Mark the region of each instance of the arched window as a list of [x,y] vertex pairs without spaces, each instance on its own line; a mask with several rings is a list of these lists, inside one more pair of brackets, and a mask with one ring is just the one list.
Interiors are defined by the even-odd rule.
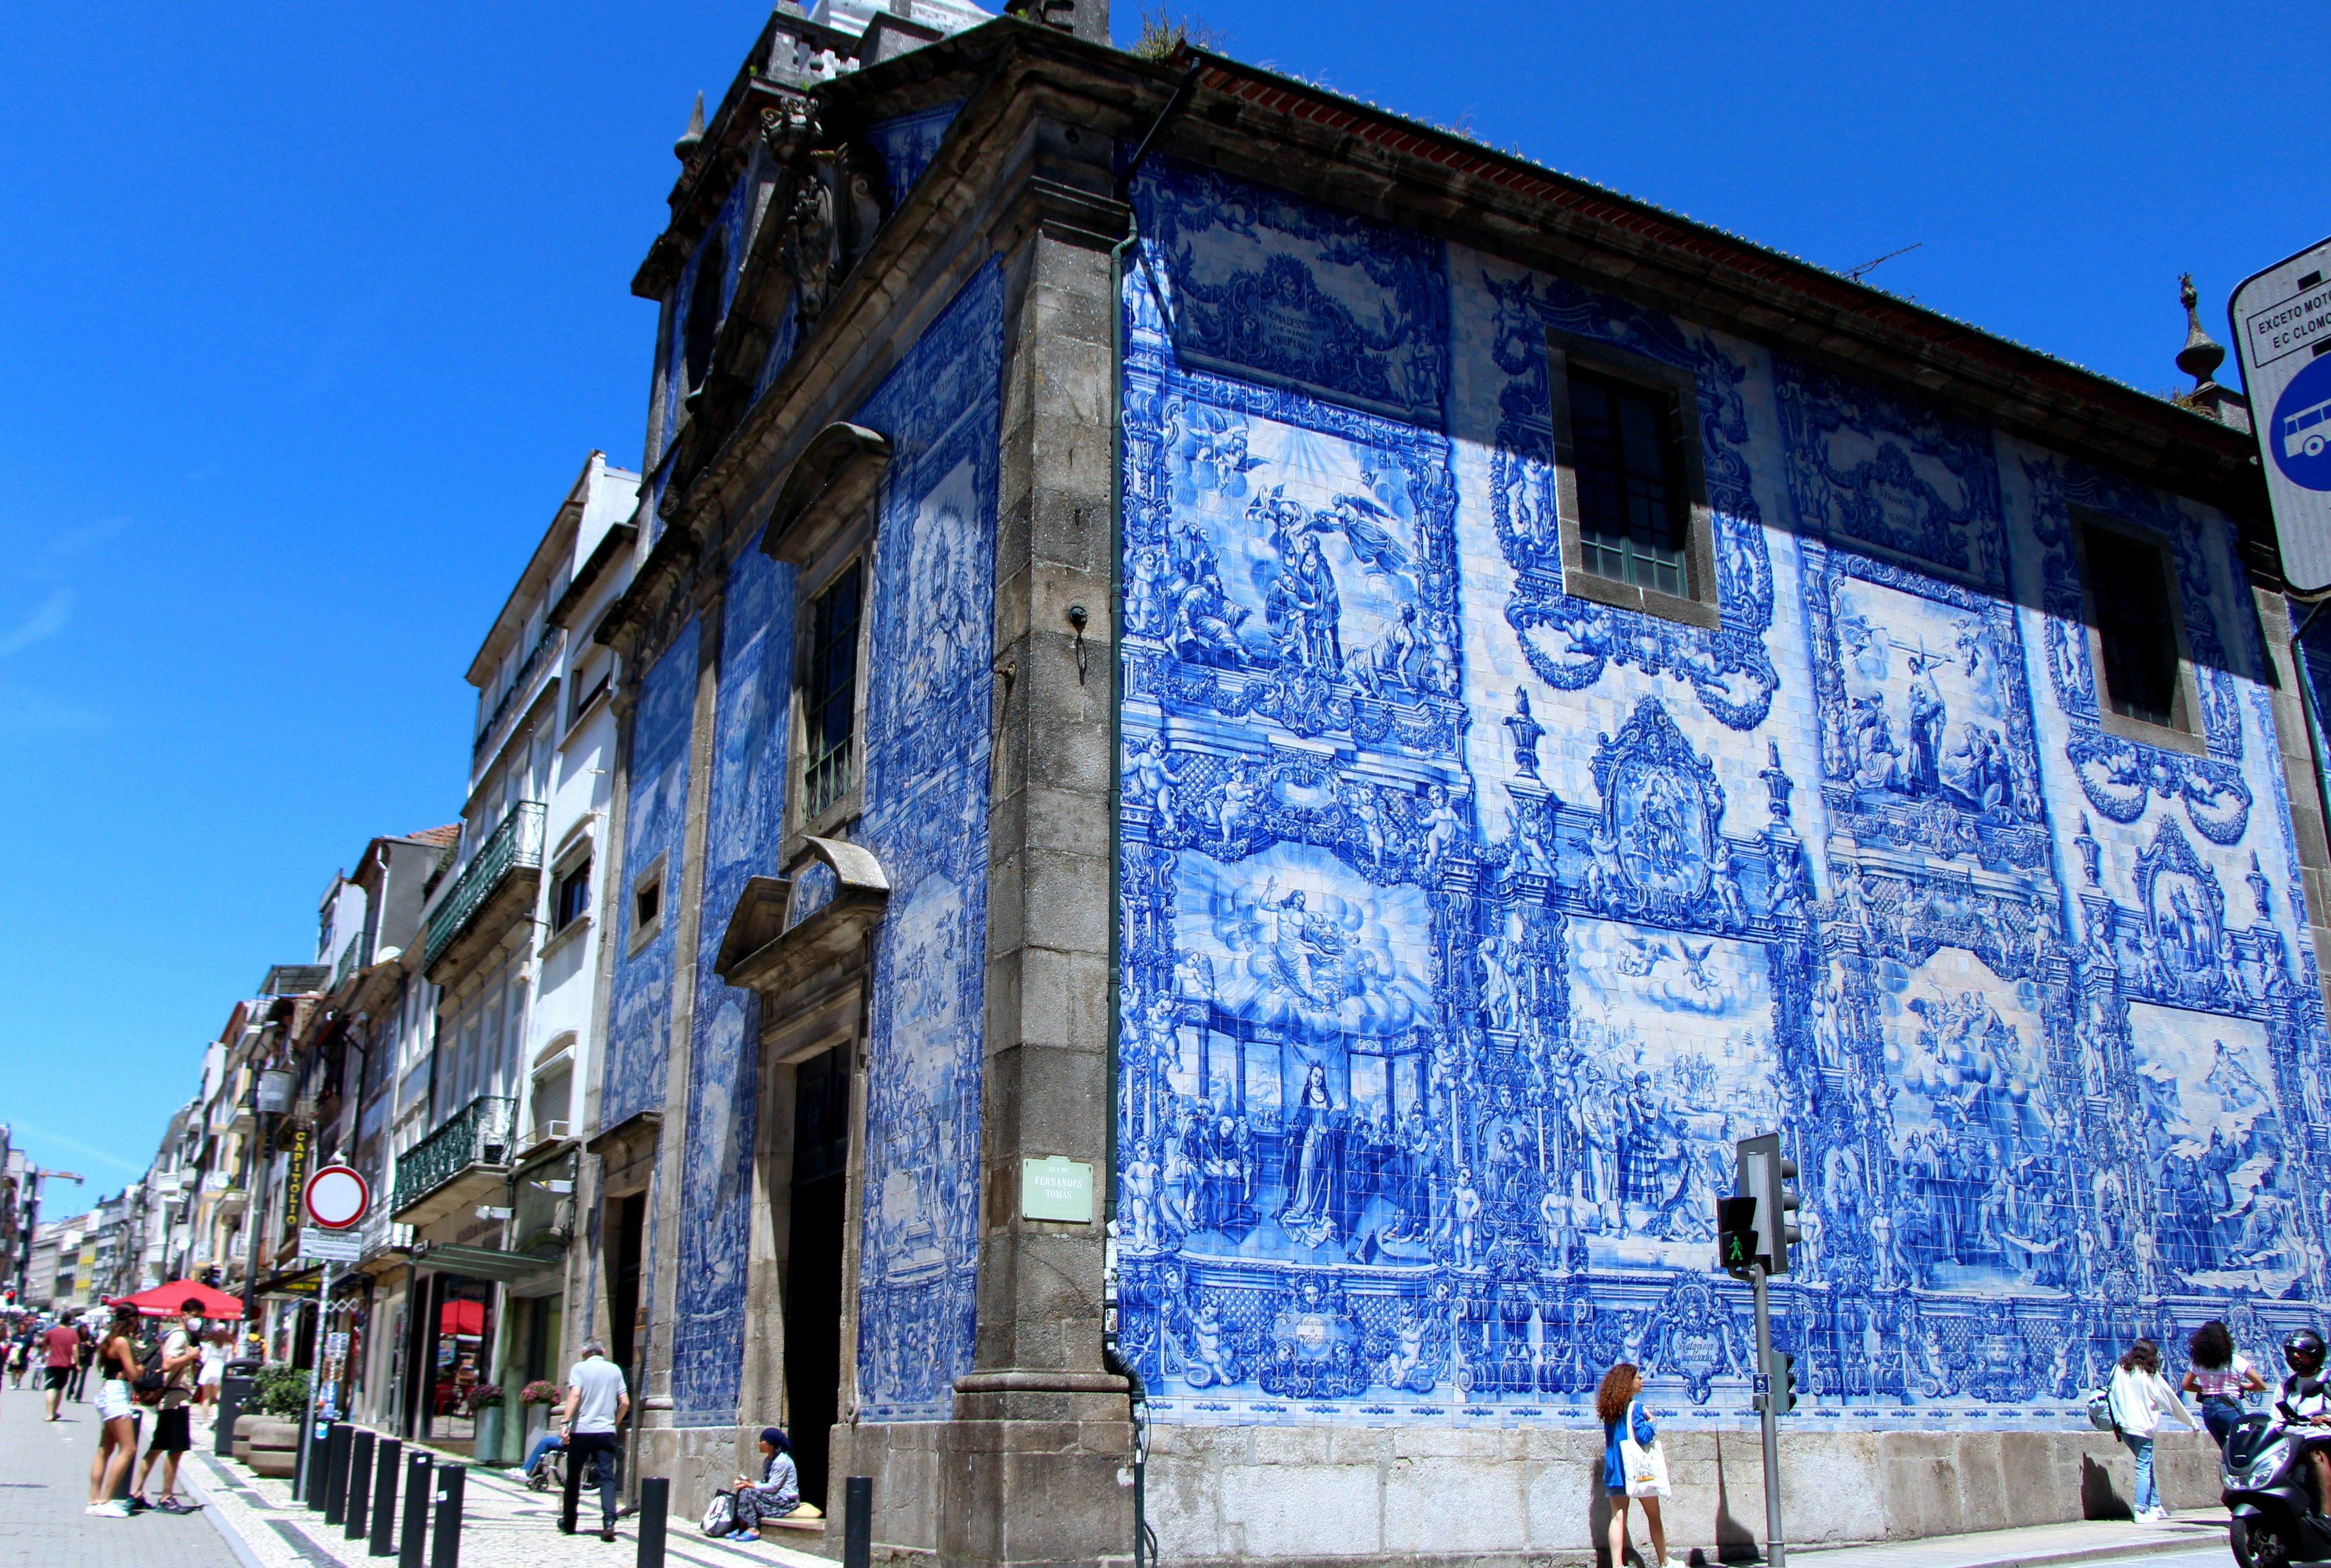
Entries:
[[726,269],[725,241],[722,232],[716,228],[705,242],[693,274],[683,328],[683,353],[687,391],[692,392],[702,384],[722,318],[722,296]]

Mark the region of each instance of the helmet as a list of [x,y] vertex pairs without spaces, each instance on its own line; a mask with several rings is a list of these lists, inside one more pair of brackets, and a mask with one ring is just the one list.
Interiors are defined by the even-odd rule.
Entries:
[[2287,1362],[2295,1372],[2311,1375],[2317,1373],[2322,1370],[2326,1353],[2326,1343],[2322,1335],[2312,1329],[2300,1329],[2286,1336],[2282,1344],[2282,1349]]

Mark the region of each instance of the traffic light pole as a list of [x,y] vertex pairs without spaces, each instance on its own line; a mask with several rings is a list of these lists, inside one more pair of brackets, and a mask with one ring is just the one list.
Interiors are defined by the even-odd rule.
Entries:
[[1785,1568],[1784,1532],[1777,1459],[1777,1411],[1772,1373],[1774,1360],[1766,1271],[1761,1260],[1750,1265],[1749,1273],[1753,1288],[1756,1366],[1754,1400],[1760,1418],[1767,1532],[1767,1553],[1770,1568]]

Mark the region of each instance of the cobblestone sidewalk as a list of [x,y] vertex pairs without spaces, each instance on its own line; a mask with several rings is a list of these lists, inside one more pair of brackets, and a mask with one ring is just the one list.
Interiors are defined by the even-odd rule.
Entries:
[[90,1517],[83,1512],[88,1501],[88,1471],[100,1427],[92,1405],[66,1401],[57,1423],[46,1422],[44,1397],[30,1386],[0,1394],[0,1566],[15,1568],[238,1568],[236,1556],[217,1531],[198,1513],[178,1516],[150,1511],[130,1519]]
[[[471,1467],[466,1479],[460,1568],[632,1568],[637,1560],[636,1518],[619,1520],[617,1542],[604,1544],[593,1531],[566,1536],[557,1531],[557,1495],[533,1493],[499,1470]],[[204,1453],[195,1456],[187,1468],[198,1490],[244,1548],[242,1568],[393,1568],[395,1557],[370,1558],[366,1540],[346,1540],[342,1527],[326,1525],[323,1516],[292,1501],[289,1481],[254,1477],[243,1466]],[[826,1558],[774,1543],[732,1544],[702,1537],[692,1521],[675,1517],[669,1523],[667,1558],[688,1568],[737,1568],[753,1562],[792,1568],[834,1568]],[[584,1515],[595,1524],[595,1498],[585,1497]]]

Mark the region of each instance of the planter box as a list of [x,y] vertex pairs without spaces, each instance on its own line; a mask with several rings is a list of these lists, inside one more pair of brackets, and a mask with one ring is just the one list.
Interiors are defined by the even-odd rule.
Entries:
[[[277,1418],[261,1416],[238,1418],[238,1446],[243,1448],[249,1466],[257,1475],[280,1478],[290,1478],[296,1471],[296,1449],[300,1429],[297,1422]],[[243,1421],[251,1421],[246,1443],[241,1436]]]

